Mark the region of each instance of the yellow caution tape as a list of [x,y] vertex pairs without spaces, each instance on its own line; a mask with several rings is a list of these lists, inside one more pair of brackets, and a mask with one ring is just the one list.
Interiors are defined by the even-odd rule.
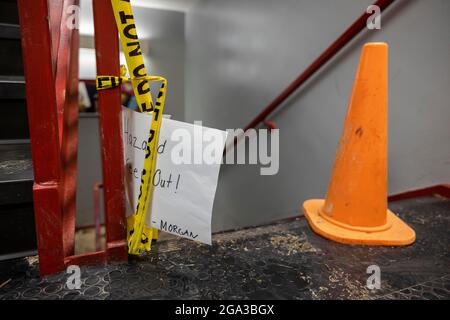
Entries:
[[142,112],[147,112],[152,111],[153,107],[152,97],[150,91],[150,85],[143,77],[147,76],[139,40],[137,34],[132,8],[129,0],[111,0],[117,27],[120,35],[121,44],[125,55],[126,61],[131,78],[140,78],[140,80],[132,83],[139,109]]
[[[125,77],[126,69],[121,68],[121,76],[97,76],[96,85],[98,90],[113,88],[118,86],[125,81],[131,81],[136,98],[138,106],[140,112],[151,112],[152,116],[147,145],[137,205],[135,214],[129,217],[127,221],[128,249],[129,254],[139,254],[145,251],[150,251],[151,247],[151,240],[157,238],[157,230],[145,225],[147,209],[150,205],[154,187],[152,181],[152,177],[156,166],[157,148],[165,100],[167,83],[165,78],[157,76],[147,76],[140,45],[136,30],[132,8],[129,0],[111,0],[117,27],[119,31],[122,47],[125,54],[127,65],[130,72],[130,78]],[[150,89],[150,81],[161,81],[162,83],[154,107]]]

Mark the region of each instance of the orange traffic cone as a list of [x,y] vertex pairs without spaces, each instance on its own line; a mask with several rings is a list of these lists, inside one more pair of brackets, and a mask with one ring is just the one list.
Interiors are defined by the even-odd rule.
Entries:
[[325,200],[314,199],[305,201],[303,206],[306,217],[313,230],[324,237],[341,243],[396,246],[412,244],[415,240],[415,232],[391,211],[387,207],[387,137],[388,45],[384,43],[368,43],[363,48],[345,121],[344,128],[339,144],[327,195]]

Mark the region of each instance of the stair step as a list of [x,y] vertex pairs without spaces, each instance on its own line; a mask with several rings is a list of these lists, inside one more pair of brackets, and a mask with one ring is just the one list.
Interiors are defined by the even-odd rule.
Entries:
[[17,2],[16,0],[0,0],[0,57],[4,58],[0,60],[0,75],[23,75],[23,66],[22,57],[21,38],[18,13]]
[[0,100],[7,99],[26,99],[25,86],[25,81],[23,76],[0,76]]
[[17,6],[16,0],[0,0],[0,57],[4,58],[0,60],[0,260],[24,257],[35,253],[37,248],[34,217],[32,187],[33,189],[33,176],[31,154],[27,116],[25,86],[22,57],[21,38]]
[[35,254],[37,247],[33,202],[28,203],[11,205],[0,205],[0,261],[29,256]]
[[31,147],[29,141],[25,140],[21,141],[0,141],[0,205],[23,203],[28,203],[33,201],[32,196],[33,177],[31,153]]
[[[15,180],[22,180],[27,179],[32,180],[33,176],[31,160],[31,149],[30,140],[0,140],[0,181]],[[18,161],[17,163],[13,163],[14,161]]]
[[0,76],[0,139],[29,139],[28,121],[26,105],[25,81],[23,76]]
[[26,104],[26,100],[22,99],[0,99],[0,140],[28,139],[30,137],[29,133],[28,122],[28,118]]
[[15,24],[19,24],[18,10],[17,5],[17,1],[15,0],[1,0],[0,3],[0,22],[4,23]]
[[0,57],[3,57],[0,60],[0,75],[24,76],[22,56],[22,52],[21,41],[17,39],[5,38],[0,38]]
[[14,24],[4,23],[0,22],[0,38],[7,39],[13,39],[20,40],[21,38],[20,30],[20,26],[16,24]]
[[14,141],[0,141],[0,260],[15,258],[26,256],[35,251],[37,246],[36,241],[35,225],[32,194],[33,182],[33,176],[31,156],[31,150],[29,140],[16,140]]

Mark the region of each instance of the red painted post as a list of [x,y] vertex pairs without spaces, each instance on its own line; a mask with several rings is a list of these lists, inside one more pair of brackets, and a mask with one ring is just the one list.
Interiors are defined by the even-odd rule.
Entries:
[[[55,70],[55,81],[57,110],[59,134],[60,144],[62,144],[63,134],[63,119],[69,68],[70,58],[69,54],[70,50],[71,31],[67,28],[65,23],[67,6],[71,0],[48,0],[50,12],[49,13],[52,47],[52,53]],[[56,22],[60,23],[55,27]],[[53,12],[57,10],[60,12]]]
[[[108,260],[127,260],[126,226],[125,209],[124,180],[123,151],[121,131],[121,120],[120,115],[121,109],[120,88],[98,91],[98,102],[100,117],[100,127],[104,196],[106,235],[106,251]],[[116,25],[110,0],[95,0],[93,3],[97,75],[114,75],[119,76],[120,70],[118,31]]]
[[402,200],[416,198],[429,196],[433,197],[439,196],[447,198],[450,198],[450,184],[439,184],[441,185],[436,185],[416,190],[412,190],[388,196],[388,202],[400,201]]
[[79,0],[64,0],[63,11],[60,27],[60,32],[55,86],[57,95],[58,122],[60,126],[61,152],[62,169],[63,175],[62,201],[63,223],[63,246],[65,256],[74,255],[76,212],[77,165],[78,133],[78,68],[79,36],[77,28],[71,28],[67,21],[73,13],[68,10],[71,5],[79,5]]
[[18,7],[21,29],[23,54],[26,88],[27,104],[33,163],[34,177],[33,195],[34,199],[35,216],[40,266],[40,273],[44,275],[64,270],[63,230],[62,225],[61,194],[61,182],[62,173],[61,166],[55,88],[54,84],[51,39],[49,25],[47,0],[18,0]]

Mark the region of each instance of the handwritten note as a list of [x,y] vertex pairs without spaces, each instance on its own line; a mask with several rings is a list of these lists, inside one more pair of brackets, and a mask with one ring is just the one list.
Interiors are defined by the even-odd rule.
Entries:
[[[151,213],[147,213],[147,224],[160,230],[186,238],[211,245],[211,225],[212,211],[224,145],[226,140],[227,132],[164,118],[162,122],[157,152],[157,162],[156,169],[152,178],[154,189]],[[124,153],[124,160],[126,175],[126,190],[128,205],[127,215],[131,215],[136,207],[148,136],[149,125],[151,121],[151,115],[139,113],[127,108],[122,108],[122,122]]]

